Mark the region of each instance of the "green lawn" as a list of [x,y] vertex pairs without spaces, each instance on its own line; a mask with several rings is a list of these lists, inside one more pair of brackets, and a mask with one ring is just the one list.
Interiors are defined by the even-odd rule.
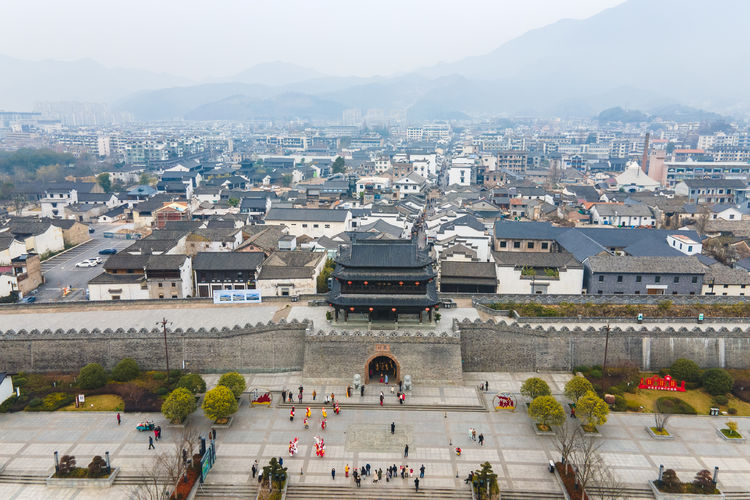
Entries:
[[111,394],[87,396],[84,403],[81,407],[76,408],[74,404],[61,408],[60,411],[123,411],[124,407],[123,399],[120,396]]

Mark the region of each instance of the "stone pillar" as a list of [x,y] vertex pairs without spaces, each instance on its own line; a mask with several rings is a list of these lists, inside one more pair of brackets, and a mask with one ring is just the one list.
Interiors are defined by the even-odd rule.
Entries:
[[337,307],[335,307],[335,321],[338,322],[339,316],[339,308]]
[[642,342],[642,365],[641,369],[644,371],[649,371],[650,369],[651,346],[652,340],[650,337],[643,337]]
[[422,317],[423,312],[420,309],[419,316],[419,323],[421,324],[423,319],[423,315]]
[[718,363],[720,368],[726,368],[726,353],[725,338],[720,336],[717,340],[718,359]]

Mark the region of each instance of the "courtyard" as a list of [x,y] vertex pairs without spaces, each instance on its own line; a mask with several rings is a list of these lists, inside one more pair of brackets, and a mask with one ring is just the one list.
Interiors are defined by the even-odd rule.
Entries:
[[[434,386],[422,385],[416,380],[414,389],[408,393],[406,405],[400,406],[384,384],[368,384],[363,398],[357,392],[350,398],[344,397],[348,379],[303,379],[300,372],[246,375],[248,387],[275,390],[272,407],[251,407],[245,396],[230,428],[217,430],[217,462],[207,477],[206,492],[229,491],[224,498],[254,498],[255,484],[249,472],[254,459],[264,466],[271,457],[282,457],[290,475],[290,491],[296,487],[353,486],[353,481],[344,477],[344,466],[384,468],[393,464],[426,469],[419,489],[457,489],[457,495],[469,493],[462,480],[482,462],[489,460],[498,476],[502,492],[562,495],[556,478],[546,470],[548,461],[559,459],[551,437],[537,435],[522,403],[516,412],[493,411],[491,401],[496,392],[518,393],[523,380],[534,374],[547,380],[554,396],[562,401],[563,386],[571,375],[564,373],[465,373],[462,384]],[[107,492],[107,498],[129,498],[133,490],[132,479],[143,474],[157,453],[172,450],[180,429],[169,425],[160,414],[125,414],[119,427],[113,412],[69,412],[0,414],[0,499],[101,498],[101,490],[47,488],[41,480],[53,470],[53,452],[75,455],[81,464],[109,450],[113,466],[122,468],[118,479]],[[726,442],[715,433],[727,417],[675,416],[670,421],[671,441],[655,441],[644,430],[654,420],[650,414],[614,414],[599,428],[602,438],[601,456],[629,492],[626,498],[652,498],[646,483],[657,476],[659,465],[675,469],[682,480],[690,480],[698,470],[720,467],[719,486],[725,492],[750,492],[749,444]],[[327,430],[320,430],[320,399],[333,392],[343,406],[340,416],[329,411]],[[156,444],[156,450],[148,450],[148,434],[136,431],[135,424],[147,418],[162,426],[164,438]],[[289,419],[289,406],[280,402],[279,390],[297,391],[298,385],[304,385],[304,398],[292,423]],[[398,479],[388,482],[363,481],[362,488],[414,489],[411,480]],[[190,423],[206,436],[210,426],[200,409],[190,416]],[[314,389],[317,393],[309,430],[303,428],[302,415]],[[327,445],[325,458],[314,456],[313,436],[323,436]],[[300,438],[299,454],[290,458],[286,447],[294,437]],[[474,428],[485,436],[484,447],[469,438],[468,428]],[[740,432],[750,434],[750,420],[738,417]],[[219,375],[206,375],[209,388],[216,384]],[[476,389],[484,380],[490,384],[488,393]],[[386,395],[383,408],[378,403],[380,390]],[[409,444],[409,458],[403,458],[404,445]],[[20,476],[29,476],[33,479],[21,485]],[[456,457],[454,447],[461,447],[464,453]],[[331,468],[336,468],[336,480],[331,479]],[[390,432],[390,424],[395,422],[395,433]]]

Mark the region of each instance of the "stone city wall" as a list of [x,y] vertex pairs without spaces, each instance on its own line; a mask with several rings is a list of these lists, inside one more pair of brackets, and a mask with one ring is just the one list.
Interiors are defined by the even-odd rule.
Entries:
[[[124,357],[132,357],[144,369],[165,369],[165,349],[163,331],[159,329],[82,330],[7,331],[0,333],[0,370],[9,372],[26,371],[46,372],[55,371],[75,371],[89,363],[96,362],[111,370]],[[188,370],[201,372],[237,370],[247,372],[276,372],[302,369],[304,357],[304,339],[307,323],[287,322],[237,326],[232,328],[187,330],[168,330],[167,338],[170,368],[175,369],[185,366]]]
[[[602,329],[563,326],[559,328],[508,322],[482,322],[477,319],[474,323],[467,321],[454,323],[454,328],[460,332],[463,367],[464,371],[501,371],[572,370],[576,365],[602,365],[605,343],[605,334]],[[721,328],[677,328],[651,325],[649,329],[613,326],[609,334],[608,355],[608,365],[631,361],[644,370],[656,370],[669,366],[677,358],[691,358],[702,367],[747,368],[750,364],[750,330],[738,327],[733,329]]]
[[342,331],[328,332],[308,330],[305,345],[305,357],[304,376],[316,378],[350,378],[359,373],[363,381],[367,379],[366,366],[369,360],[378,355],[392,356],[400,366],[399,377],[409,374],[413,380],[428,380],[453,382],[460,381],[462,372],[460,339],[458,332],[444,332],[400,330],[396,331]]

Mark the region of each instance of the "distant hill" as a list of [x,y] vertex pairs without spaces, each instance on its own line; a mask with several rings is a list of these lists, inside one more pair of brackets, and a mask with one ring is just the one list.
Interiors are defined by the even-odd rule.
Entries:
[[171,75],[154,73],[146,71],[118,68],[108,68],[94,61],[85,59],[68,62],[51,60],[37,61],[22,60],[0,55],[0,105],[0,109],[16,110],[23,111],[32,109],[34,103],[38,101],[62,101],[111,102],[125,95],[144,89],[155,89],[192,83],[189,80]]
[[227,79],[231,81],[252,84],[258,84],[270,86],[282,86],[319,78],[323,78],[327,76],[314,70],[293,64],[275,61],[255,65]]
[[231,96],[218,101],[205,104],[185,114],[185,118],[191,120],[234,120],[238,121],[256,119],[293,119],[326,120],[339,118],[344,108],[340,104],[317,97],[298,93],[285,93],[266,99],[259,99],[241,95]]

